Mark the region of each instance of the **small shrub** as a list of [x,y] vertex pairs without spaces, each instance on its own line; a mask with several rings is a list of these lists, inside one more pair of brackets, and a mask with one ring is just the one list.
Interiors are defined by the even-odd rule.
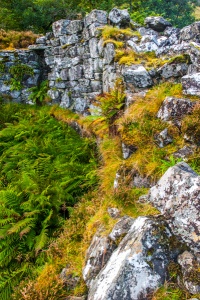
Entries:
[[27,48],[29,45],[34,44],[39,35],[32,33],[34,32],[28,31],[21,32],[15,31],[6,31],[2,29],[0,31],[0,50],[7,49],[14,49]]
[[48,81],[46,80],[42,82],[41,82],[39,86],[33,87],[28,90],[32,92],[31,93],[29,96],[29,100],[32,100],[34,104],[41,105],[47,103],[52,100],[50,98],[47,94],[47,92],[49,88],[48,85]]
[[10,80],[6,81],[5,80],[5,84],[12,86],[10,87],[11,91],[16,90],[21,90],[23,87],[23,80],[25,77],[26,76],[33,76],[34,74],[34,72],[33,68],[27,65],[19,63],[17,63],[9,68],[9,72],[11,75],[12,76]]

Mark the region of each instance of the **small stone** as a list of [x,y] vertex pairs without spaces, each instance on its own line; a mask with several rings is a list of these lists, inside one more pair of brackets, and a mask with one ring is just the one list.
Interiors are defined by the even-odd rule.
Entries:
[[98,23],[102,25],[100,26],[107,24],[107,12],[100,10],[93,10],[92,12],[85,17],[84,22],[85,27],[87,27],[89,26],[93,23],[99,22]]
[[180,41],[187,41],[187,42],[191,40],[195,41],[195,42],[199,43],[200,39],[200,22],[198,22],[200,21],[196,22],[181,29],[180,34]]
[[161,32],[165,30],[168,26],[172,26],[171,23],[166,20],[162,17],[158,16],[159,17],[147,17],[144,22],[147,27],[151,28],[156,31]]
[[199,271],[200,266],[195,259],[194,255],[191,253],[187,251],[184,252],[184,253],[178,256],[178,262],[181,266],[182,272],[182,277],[181,279],[179,275],[179,282],[183,284],[186,289],[192,294],[199,294],[200,292],[200,269]]
[[162,148],[166,146],[171,143],[172,143],[173,139],[172,138],[168,133],[168,129],[167,128],[165,129],[154,137],[157,144],[160,148]]
[[173,156],[176,158],[180,158],[185,159],[192,155],[194,153],[194,149],[193,148],[188,146],[184,146],[183,148],[173,153]]
[[108,208],[107,210],[111,218],[116,219],[120,217],[120,210],[119,210],[116,208]]
[[117,8],[113,8],[109,14],[108,18],[112,24],[116,26],[123,27],[129,26],[130,22],[130,16],[127,10],[127,9],[122,10]]
[[180,122],[183,117],[187,114],[190,114],[195,104],[195,102],[192,102],[188,99],[184,99],[172,97],[166,97],[161,106],[157,114],[157,117],[164,121],[172,121],[175,125],[180,126],[181,123]]
[[149,74],[145,68],[143,66],[139,65],[132,65],[132,66],[124,68],[123,73],[124,79],[126,83],[131,83],[136,87],[140,88],[144,88],[152,86],[153,83],[151,78]]
[[124,159],[128,159],[131,155],[132,154],[137,150],[134,146],[128,145],[127,145],[124,143],[122,143],[122,155]]

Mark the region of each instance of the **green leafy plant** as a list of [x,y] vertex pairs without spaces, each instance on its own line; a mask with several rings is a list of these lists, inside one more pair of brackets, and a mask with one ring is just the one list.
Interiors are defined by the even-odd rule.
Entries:
[[120,78],[116,80],[114,88],[110,93],[105,93],[96,98],[99,102],[99,105],[101,110],[101,114],[108,124],[111,132],[113,131],[114,122],[119,115],[120,112],[123,108],[125,104],[125,100],[126,98],[124,90],[124,85],[123,81]]
[[49,96],[47,94],[48,89],[49,89],[48,85],[48,81],[46,80],[42,82],[41,82],[39,86],[33,87],[28,90],[32,92],[29,96],[29,100],[32,100],[33,102],[34,103],[40,105],[50,101],[51,100]]
[[11,76],[11,79],[6,81],[5,80],[5,84],[12,86],[10,87],[11,91],[16,90],[21,90],[23,87],[23,80],[26,75],[29,76],[33,76],[34,74],[33,68],[27,65],[25,65],[20,63],[16,63],[16,64],[12,66],[9,68],[9,72]]
[[45,250],[50,242],[54,240],[58,235],[68,214],[67,207],[72,207],[78,201],[79,197],[97,184],[96,167],[96,161],[94,155],[95,145],[88,139],[81,139],[77,133],[67,125],[59,122],[48,114],[49,107],[37,108],[31,108],[18,105],[18,109],[15,113],[15,117],[11,116],[9,122],[0,132],[0,254],[0,299],[5,300],[10,299],[10,295],[13,289],[24,277],[32,274],[36,268],[44,263]]

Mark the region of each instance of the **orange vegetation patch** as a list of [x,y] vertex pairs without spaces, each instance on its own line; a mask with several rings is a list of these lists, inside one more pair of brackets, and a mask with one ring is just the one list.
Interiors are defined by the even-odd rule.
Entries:
[[21,31],[23,32],[15,31],[6,31],[2,29],[0,29],[0,50],[10,50],[23,48],[27,48],[29,45],[34,44],[36,40],[40,35],[36,34],[35,34],[31,31]]

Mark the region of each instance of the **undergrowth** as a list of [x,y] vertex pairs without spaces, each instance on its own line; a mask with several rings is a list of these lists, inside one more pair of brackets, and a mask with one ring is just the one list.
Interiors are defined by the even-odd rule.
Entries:
[[[182,89],[180,84],[164,83],[148,91],[145,97],[140,97],[125,110],[125,98],[123,82],[118,80],[114,90],[109,93],[103,94],[97,99],[97,114],[85,117],[55,106],[49,109],[46,118],[52,116],[59,121],[59,126],[76,125],[83,136],[97,139],[99,168],[95,171],[96,161],[92,158],[91,166],[95,169],[84,176],[86,183],[81,184],[81,190],[78,194],[82,196],[71,205],[65,202],[61,209],[62,214],[67,213],[67,218],[64,222],[63,231],[44,250],[39,252],[39,262],[30,276],[21,281],[20,285],[16,287],[13,300],[31,300],[64,299],[68,296],[82,296],[88,292],[82,278],[82,271],[85,261],[85,254],[96,231],[101,227],[101,234],[106,236],[111,231],[116,220],[112,219],[108,213],[108,207],[117,207],[121,216],[128,215],[135,218],[142,215],[157,215],[158,211],[147,203],[139,203],[138,198],[148,192],[148,188],[140,187],[132,187],[131,182],[131,174],[135,172],[141,176],[150,178],[153,185],[167,169],[177,163],[179,159],[174,158],[173,153],[185,145],[184,135],[188,132],[194,132],[194,137],[198,137],[199,109],[197,105],[194,110],[194,115],[187,116],[182,120],[183,132],[174,125],[163,122],[155,117],[166,96],[182,97]],[[186,293],[175,286],[165,285],[153,294],[153,300],[166,299],[187,299]],[[163,148],[159,148],[155,141],[155,135],[167,128],[174,141]],[[123,160],[121,146],[122,142],[130,146],[134,146],[136,150],[127,160]],[[120,169],[132,170],[128,173],[124,172],[125,176],[116,189],[113,184],[117,173]],[[189,163],[195,165],[196,171],[200,167],[198,149],[188,159]],[[59,170],[59,176],[69,168],[68,164],[64,164]],[[75,288],[71,285],[71,278],[78,277],[79,281]],[[65,281],[61,280],[59,274],[65,266]],[[66,181],[73,185],[75,176],[70,175],[72,180]],[[22,132],[19,138],[23,140],[27,138]],[[99,185],[95,187],[96,181],[96,175],[99,179]],[[88,191],[91,183],[94,189]],[[84,195],[80,193],[85,186]],[[75,184],[75,191],[80,186]],[[18,122],[15,115],[13,121]],[[195,125],[192,127],[193,120]]]
[[27,48],[29,45],[34,44],[39,35],[35,34],[31,31],[24,31],[20,32],[16,31],[6,31],[2,29],[0,31],[0,50],[10,50],[22,48]]
[[[82,195],[97,184],[95,149],[95,145],[92,140],[80,138],[78,134],[66,124],[60,123],[48,114],[49,108],[47,107],[41,109],[25,106],[8,105],[3,104],[0,109],[3,116],[5,110],[4,123],[0,132],[0,208],[0,222],[1,226],[0,233],[0,296],[2,300],[9,299],[13,288],[26,276],[32,276],[40,266],[44,264],[46,255],[44,250],[59,234],[66,218],[69,216],[70,210]],[[9,118],[8,111],[14,113]]]

